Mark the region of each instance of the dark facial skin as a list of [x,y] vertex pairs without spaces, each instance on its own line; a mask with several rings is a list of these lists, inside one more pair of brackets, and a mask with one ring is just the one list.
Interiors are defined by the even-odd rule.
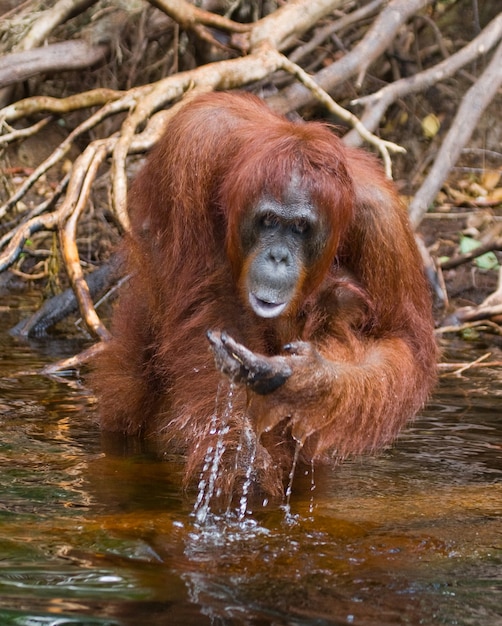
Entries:
[[263,197],[244,221],[241,231],[241,238],[244,254],[249,261],[243,287],[247,301],[254,312],[262,318],[275,318],[288,311],[296,296],[300,292],[302,283],[310,267],[320,254],[326,240],[325,231],[315,208],[305,192],[296,188],[293,182],[291,188],[282,202],[268,196]]

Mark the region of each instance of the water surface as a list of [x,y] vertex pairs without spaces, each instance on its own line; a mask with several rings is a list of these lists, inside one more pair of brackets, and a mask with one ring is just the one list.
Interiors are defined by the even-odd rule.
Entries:
[[[210,516],[204,525],[198,525],[191,512],[197,493],[184,494],[180,486],[181,467],[179,458],[159,459],[140,442],[101,438],[96,425],[94,400],[77,379],[59,381],[27,374],[60,357],[78,351],[79,343],[58,339],[25,345],[4,332],[17,321],[20,311],[4,308],[0,321],[0,625],[24,626],[109,625],[117,626],[198,625],[402,625],[436,624],[497,626],[502,624],[502,370],[470,370],[461,377],[446,376],[427,407],[392,448],[377,457],[351,461],[332,471],[306,468],[295,480],[288,512],[281,503],[255,504],[240,523],[234,518]],[[477,347],[461,346],[455,356],[471,361],[481,354]]]

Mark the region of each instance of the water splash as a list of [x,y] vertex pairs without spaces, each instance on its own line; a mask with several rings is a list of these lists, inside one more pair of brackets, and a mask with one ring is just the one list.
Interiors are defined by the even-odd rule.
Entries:
[[316,488],[315,479],[315,463],[313,457],[311,460],[311,483],[310,488],[311,494],[309,506],[309,512],[311,515],[314,511],[314,495],[313,493]]
[[236,451],[232,476],[233,480],[229,487],[228,499],[226,513],[229,517],[233,515],[232,506],[234,499],[235,478],[239,473],[239,469],[242,465],[247,467],[243,486],[243,495],[247,495],[251,486],[254,467],[254,463],[256,456],[256,447],[257,443],[256,436],[250,422],[247,413],[242,418],[242,427],[239,442],[237,446]]
[[241,447],[240,455],[242,452],[242,448],[246,445],[247,459],[247,465],[245,477],[242,489],[242,494],[239,502],[238,521],[242,522],[248,512],[248,498],[253,476],[255,459],[256,459],[257,440],[248,417],[246,415],[244,419],[244,427],[242,433],[240,445]]
[[210,512],[211,501],[215,495],[220,495],[216,489],[217,480],[220,474],[220,463],[226,448],[225,438],[230,429],[229,423],[233,408],[233,399],[235,391],[235,384],[229,383],[225,406],[222,414],[221,421],[218,418],[218,410],[221,391],[221,385],[219,386],[216,401],[216,407],[210,421],[209,434],[211,437],[216,439],[215,443],[208,446],[200,476],[198,487],[198,495],[194,507],[193,514],[199,524],[204,524]]
[[303,443],[297,440],[291,468],[288,480],[288,484],[285,495],[285,504],[282,506],[285,512],[286,520],[293,521],[293,517],[291,514],[290,502],[292,491],[293,481],[300,453],[303,446]]
[[[221,462],[227,448],[227,436],[230,430],[234,409],[234,399],[237,387],[233,382],[227,386],[220,382],[217,394],[214,413],[211,418],[208,430],[209,440],[198,484],[198,493],[192,513],[199,527],[205,525],[209,527],[217,520],[224,518],[229,522],[243,524],[252,512],[249,508],[249,498],[256,470],[255,464],[257,455],[258,440],[248,415],[244,414],[241,419],[241,432],[239,442],[236,448],[233,468],[230,472],[231,480],[235,482],[235,477],[242,476],[239,493],[234,482],[228,484],[228,497],[226,509],[221,509],[221,499],[219,503],[219,512],[215,515],[211,510],[211,506],[222,494],[217,484],[224,475],[225,468]],[[290,505],[294,478],[303,444],[301,441],[297,441],[289,474],[284,503],[282,507],[285,513],[286,521],[295,522]],[[314,464],[312,459],[311,470],[311,493],[315,489]],[[314,507],[312,495],[309,512],[312,513]],[[244,477],[239,470],[245,467]],[[267,500],[263,500],[263,506],[267,506]],[[225,387],[228,391],[223,399]]]

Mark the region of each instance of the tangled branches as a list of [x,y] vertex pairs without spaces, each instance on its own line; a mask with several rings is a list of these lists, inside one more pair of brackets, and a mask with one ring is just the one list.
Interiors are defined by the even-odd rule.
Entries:
[[[389,110],[397,106],[405,110],[404,100],[462,72],[475,62],[487,66],[478,79],[467,78],[472,84],[429,173],[412,202],[412,219],[417,226],[460,152],[468,142],[483,111],[495,97],[502,81],[502,14],[490,16],[485,27],[463,45],[447,44],[436,25],[432,0],[375,0],[363,3],[334,0],[293,0],[289,2],[211,3],[212,11],[197,7],[184,0],[138,0],[132,3],[89,0],[58,0],[52,8],[37,13],[35,0],[4,16],[0,39],[5,54],[0,60],[0,97],[5,105],[0,111],[0,147],[4,161],[4,200],[0,210],[0,272],[17,263],[35,233],[57,232],[62,260],[87,327],[94,337],[106,341],[109,333],[96,312],[79,251],[79,227],[92,201],[97,180],[105,179],[110,197],[110,212],[119,232],[129,230],[126,200],[128,171],[134,157],[145,152],[157,141],[168,118],[196,94],[212,90],[251,89],[262,94],[279,113],[317,106],[323,116],[329,115],[347,127],[346,141],[353,144],[368,142],[379,152],[390,176],[392,154],[403,148],[379,136]],[[24,141],[39,136],[55,124],[66,129],[62,138],[50,153],[31,169],[21,169],[22,176],[12,177],[17,170],[9,166],[10,154]],[[69,91],[58,83],[57,75],[86,70],[84,91],[76,88],[75,80],[68,93],[55,97],[43,79],[49,73],[56,91]],[[58,172],[42,202],[35,192],[41,180]],[[19,99],[19,84],[29,81],[30,96]],[[476,113],[465,114],[476,100]],[[7,41],[7,33],[18,33],[13,41]],[[346,102],[345,109],[332,99]]]

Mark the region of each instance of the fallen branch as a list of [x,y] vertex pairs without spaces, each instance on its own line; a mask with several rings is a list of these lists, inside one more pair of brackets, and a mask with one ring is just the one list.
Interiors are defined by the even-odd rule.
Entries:
[[[422,91],[454,75],[458,70],[477,59],[486,55],[502,38],[502,12],[482,30],[480,34],[457,52],[438,64],[413,76],[396,81],[371,94],[351,101],[353,105],[364,105],[364,110],[360,121],[368,130],[373,131],[377,128],[389,107],[399,99]],[[356,145],[360,144],[359,136],[352,132],[344,138],[349,144]]]
[[[45,301],[41,307],[29,317],[22,320],[10,331],[12,335],[26,338],[37,337],[44,337],[49,329],[57,323],[77,311],[79,307],[74,290],[69,288]],[[109,261],[88,274],[85,279],[92,297],[96,298],[107,289],[110,284],[119,278],[121,271],[121,265],[119,256],[114,254]]]
[[[122,97],[127,93],[104,88],[100,88],[59,99],[54,97],[46,96],[36,96],[20,100],[7,106],[0,110],[0,126],[8,122],[12,122],[25,117],[29,117],[41,113],[47,113],[61,115],[74,111],[106,104]],[[0,139],[5,142],[5,134]]]
[[0,58],[0,88],[26,80],[31,77],[44,72],[55,72],[84,69],[95,65],[104,61],[109,51],[109,46],[104,44],[92,45],[83,40],[72,40],[52,44],[39,48],[10,54]]
[[344,4],[344,0],[312,0],[308,3],[301,0],[292,0],[270,15],[258,21],[250,32],[249,43],[250,50],[255,50],[265,43],[279,51],[283,51],[321,19]]
[[434,162],[425,180],[410,203],[409,211],[412,224],[417,227],[432,202],[440,189],[449,172],[456,162],[462,150],[469,140],[483,112],[493,99],[502,83],[502,73],[500,69],[502,65],[502,43],[500,43],[489,64],[476,82],[467,92],[463,99],[456,115],[445,138],[442,143]]
[[[39,46],[43,43],[56,27],[63,23],[69,18],[74,16],[84,11],[98,1],[96,0],[58,0],[54,6],[37,15],[33,25],[22,39],[13,47],[13,51],[25,51],[30,50]],[[0,89],[0,105],[8,102],[12,89],[10,86]]]
[[9,132],[5,134],[0,136],[0,147],[4,147],[11,143],[25,139],[36,134],[50,122],[50,118],[45,118],[29,127],[24,128],[20,129],[13,129]]
[[454,268],[471,261],[490,251],[498,251],[502,250],[502,237],[495,237],[486,242],[481,244],[476,248],[467,253],[457,255],[441,262],[440,264],[441,268],[445,270]]
[[19,51],[29,50],[41,45],[57,26],[63,23],[68,19],[84,11],[97,2],[97,0],[58,0],[52,7],[37,15],[36,19],[32,27],[15,48]]
[[[446,319],[444,328],[450,329],[457,329],[467,322],[477,322],[483,320],[490,320],[498,322],[502,322],[502,266],[499,270],[498,286],[495,292],[489,295],[480,305],[472,307],[463,307],[458,309]],[[498,332],[502,335],[502,331],[499,327]]]
[[[77,127],[67,136],[50,156],[42,162],[17,191],[9,199],[0,209],[0,219],[22,198],[41,176],[65,157],[75,140],[84,133],[90,131],[106,118],[117,113],[128,110],[133,105],[135,100],[138,96],[138,92],[142,93],[147,91],[149,86],[142,89],[140,88],[130,90],[121,98],[109,102]],[[0,110],[0,120],[3,114]]]
[[[418,11],[431,4],[433,0],[391,0],[381,12],[363,39],[349,53],[316,74],[315,80],[325,91],[330,92],[343,82],[357,75],[356,87],[360,87],[368,68],[387,48],[405,22]],[[295,110],[312,102],[312,93],[301,84],[295,84],[282,91],[280,95],[270,98],[269,103],[274,110],[285,113]]]
[[[37,96],[19,101],[0,110],[1,144],[6,147],[39,132],[55,119],[74,111],[82,112],[71,117],[71,131],[51,155],[33,171],[26,170],[27,177],[0,209],[0,219],[9,216],[9,229],[0,240],[0,272],[18,259],[27,238],[39,230],[54,230],[59,234],[63,260],[85,324],[95,337],[105,340],[110,336],[95,311],[91,277],[84,277],[77,246],[77,228],[88,205],[92,203],[91,190],[98,174],[108,176],[111,189],[111,212],[120,231],[127,231],[129,227],[127,208],[127,166],[130,155],[150,149],[160,137],[168,119],[196,93],[246,87],[266,97],[288,73],[297,80],[294,84],[268,100],[277,111],[285,113],[307,103],[320,102],[328,111],[354,128],[344,139],[348,142],[357,134],[357,142],[367,141],[381,153],[387,173],[391,173],[391,153],[401,151],[400,147],[377,137],[352,113],[337,104],[329,93],[343,81],[355,76],[360,86],[370,65],[390,47],[408,19],[433,2],[429,0],[376,0],[338,19],[343,0],[290,0],[273,13],[254,23],[242,24],[203,10],[184,0],[148,0],[175,21],[175,26],[163,16],[161,30],[175,57],[181,46],[199,39],[215,58],[234,56],[240,51],[244,56],[214,61],[125,91],[97,89],[59,99]],[[365,107],[365,115],[371,112],[380,120],[389,103],[409,93],[414,93],[447,76],[481,54],[481,42],[488,51],[499,42],[502,18],[499,14],[474,41],[436,66],[359,100]],[[92,140],[74,162],[69,176],[62,178],[50,197],[34,207],[32,188],[46,172],[66,159],[71,147],[82,143],[87,136],[105,138]],[[320,68],[322,60],[351,50],[313,76],[295,62],[311,53],[322,41],[327,56],[316,56],[310,67]],[[348,37],[333,44],[330,39],[335,34],[385,5],[361,40],[364,23],[351,30],[352,44]],[[95,3],[88,0],[59,0],[53,8],[66,9],[57,19],[51,9],[52,24],[61,23],[61,15]],[[148,61],[149,75],[166,75],[174,66],[155,55]],[[11,124],[25,118],[43,115],[42,120],[25,128],[13,128]],[[136,68],[139,51],[150,50],[146,38],[144,46],[132,47],[131,58]],[[142,12],[142,29],[153,12]],[[0,82],[3,68],[12,74],[13,68],[0,62]],[[322,19],[321,25],[312,33],[306,33]],[[48,54],[45,48],[35,51],[36,55]],[[43,328],[46,320],[42,317],[36,327]],[[298,47],[300,37],[308,42]],[[177,30],[191,31],[188,37]],[[108,119],[111,130],[102,124]],[[127,38],[123,47],[127,57]],[[417,60],[422,51],[415,49]],[[195,61],[184,66],[191,68]]]
[[392,179],[392,163],[390,158],[389,151],[396,152],[405,152],[404,148],[392,142],[383,140],[371,133],[364,127],[356,116],[336,103],[301,67],[293,63],[289,60],[285,56],[281,55],[281,68],[294,75],[303,85],[309,89],[312,93],[329,111],[342,120],[349,124],[371,145],[376,146],[382,157],[385,171],[388,177]]
[[252,25],[236,22],[225,17],[205,10],[195,6],[183,0],[148,0],[151,5],[156,7],[162,11],[176,22],[183,28],[188,29],[196,29],[195,27],[202,25],[211,27],[225,31],[240,33],[245,33],[250,31]]
[[311,53],[327,39],[331,37],[336,33],[368,17],[376,12],[385,2],[385,0],[374,0],[366,5],[348,14],[341,17],[334,22],[324,27],[318,29],[318,31],[310,41],[294,50],[289,57],[290,61],[294,63],[299,63],[301,59]]
[[105,349],[105,342],[100,342],[93,345],[76,355],[45,366],[40,372],[42,375],[59,377],[63,376],[66,372],[74,374],[74,371],[79,369],[83,365],[91,361],[100,353]]
[[69,199],[64,200],[68,205],[73,197],[79,196],[75,206],[70,206],[68,211],[62,212],[63,218],[60,222],[59,233],[60,237],[62,254],[70,281],[75,292],[79,303],[79,308],[83,316],[87,327],[94,336],[102,340],[110,340],[110,334],[97,315],[88,286],[84,278],[76,241],[76,229],[79,218],[87,204],[92,186],[98,169],[106,157],[108,148],[106,140],[92,142],[81,156],[82,162],[78,170],[81,175],[80,181],[77,177],[73,177],[69,184],[80,187],[71,195],[68,189]]
[[437,365],[440,371],[448,375],[452,374],[459,377],[465,372],[472,369],[476,369],[488,367],[502,367],[502,361],[492,361],[488,362],[487,360],[491,355],[491,353],[486,353],[474,361],[467,363],[441,363]]

